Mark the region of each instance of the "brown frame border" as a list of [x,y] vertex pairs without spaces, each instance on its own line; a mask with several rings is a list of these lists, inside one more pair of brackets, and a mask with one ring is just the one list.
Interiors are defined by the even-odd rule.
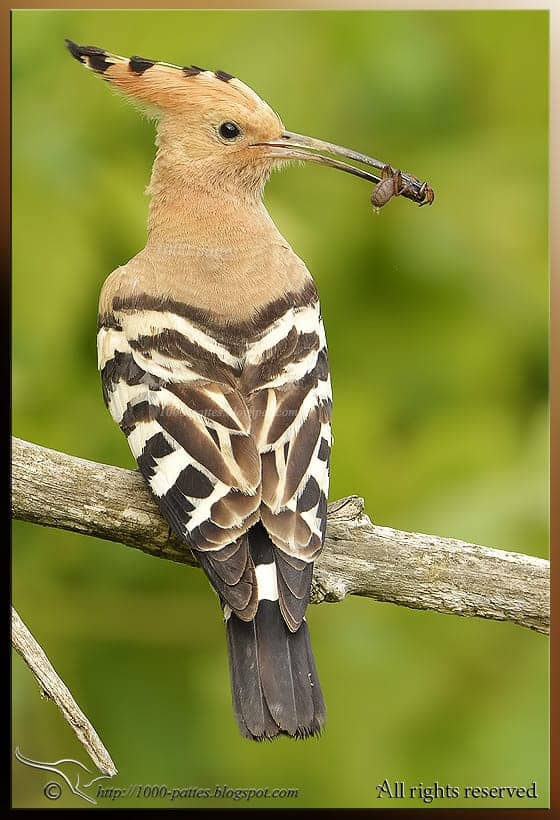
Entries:
[[[341,0],[278,0],[272,3],[261,0],[223,0],[218,4],[205,0],[167,0],[161,9],[270,9],[349,10],[353,9],[406,10],[548,10],[550,15],[549,78],[550,86],[549,131],[550,226],[560,225],[560,195],[559,178],[560,158],[557,152],[560,136],[560,6],[553,2],[492,0],[352,0],[348,4]],[[0,0],[0,107],[2,127],[0,131],[0,215],[0,258],[5,306],[6,350],[10,350],[10,329],[11,195],[11,87],[11,11],[17,9],[153,9],[158,7],[148,0],[121,0],[117,3],[101,0],[91,3],[75,0],[61,6],[51,5],[45,0],[10,3]],[[560,231],[550,231],[550,406],[550,532],[551,556],[560,540],[560,396],[560,377],[557,366],[560,355],[560,328],[553,321],[553,306],[560,305]],[[477,819],[490,820],[497,814],[501,817],[527,818],[560,813],[560,777],[552,777],[553,771],[560,772],[560,708],[558,699],[551,696],[550,717],[550,809],[475,809]],[[552,606],[550,668],[550,692],[560,689],[560,648],[555,638],[555,623],[556,602],[560,588],[560,575],[553,560],[551,568]],[[411,817],[424,809],[357,809],[345,811],[360,815]],[[439,817],[468,815],[471,810],[444,808],[438,810]],[[322,815],[325,810],[307,810]]]

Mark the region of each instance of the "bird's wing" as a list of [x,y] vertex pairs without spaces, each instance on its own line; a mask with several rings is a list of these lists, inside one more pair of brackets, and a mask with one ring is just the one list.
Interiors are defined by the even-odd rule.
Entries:
[[331,441],[331,388],[325,335],[318,300],[314,299],[307,305],[291,308],[270,327],[269,331],[250,348],[242,378],[243,392],[247,395],[253,434],[262,462],[261,519],[275,547],[279,600],[283,615],[290,629],[296,631],[303,618],[308,601],[314,560],[321,550],[325,536]]
[[98,337],[98,355],[105,401],[112,416],[124,432],[141,471],[172,530],[192,548],[224,602],[244,620],[252,617],[257,604],[254,570],[249,553],[246,532],[259,516],[261,471],[259,455],[250,431],[251,421],[246,403],[235,386],[239,366],[235,356],[187,319],[167,310],[143,309],[137,302],[129,308],[122,304],[108,316],[101,316]]

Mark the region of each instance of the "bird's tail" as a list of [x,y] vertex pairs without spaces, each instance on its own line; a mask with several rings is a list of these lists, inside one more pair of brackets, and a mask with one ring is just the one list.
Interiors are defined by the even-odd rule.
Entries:
[[264,528],[259,523],[249,531],[249,550],[255,566],[259,591],[259,604],[253,621],[243,621],[231,612],[227,618],[227,634],[233,705],[240,730],[243,735],[254,740],[272,739],[281,734],[302,738],[319,734],[325,722],[326,712],[312,652],[307,624],[304,619],[296,632],[291,632],[283,619],[278,600],[273,546]]

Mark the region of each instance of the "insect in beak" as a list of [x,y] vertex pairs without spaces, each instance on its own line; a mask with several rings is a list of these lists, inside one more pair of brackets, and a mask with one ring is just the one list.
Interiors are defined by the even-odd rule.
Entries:
[[[403,196],[421,205],[431,204],[435,198],[434,190],[425,182],[421,182],[417,177],[394,168],[386,163],[347,148],[321,140],[290,132],[285,130],[277,142],[255,144],[271,148],[270,157],[308,161],[329,166],[375,183],[376,187],[372,196],[372,202],[377,207],[381,207],[394,196]],[[380,176],[334,157],[343,157],[364,165],[378,169],[382,172]],[[398,180],[391,188],[388,179]],[[373,200],[378,199],[379,205]]]

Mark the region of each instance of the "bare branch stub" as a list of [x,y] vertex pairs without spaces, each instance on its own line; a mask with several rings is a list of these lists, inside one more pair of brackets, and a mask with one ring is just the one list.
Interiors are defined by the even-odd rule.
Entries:
[[[544,634],[549,632],[549,564],[546,560],[519,553],[470,544],[460,540],[375,526],[365,513],[362,500],[352,496],[329,505],[327,535],[324,549],[315,565],[312,601],[341,601],[348,593],[412,608],[512,622]],[[194,557],[182,542],[172,536],[141,476],[136,472],[80,459],[14,438],[12,454],[13,518],[73,531],[121,543],[160,558],[197,566]]]
[[57,674],[44,651],[12,606],[12,644],[31,670],[39,685],[42,694],[55,703],[94,763],[103,774],[111,777],[117,774],[117,769],[108,752],[91,723],[79,707],[68,688]]

